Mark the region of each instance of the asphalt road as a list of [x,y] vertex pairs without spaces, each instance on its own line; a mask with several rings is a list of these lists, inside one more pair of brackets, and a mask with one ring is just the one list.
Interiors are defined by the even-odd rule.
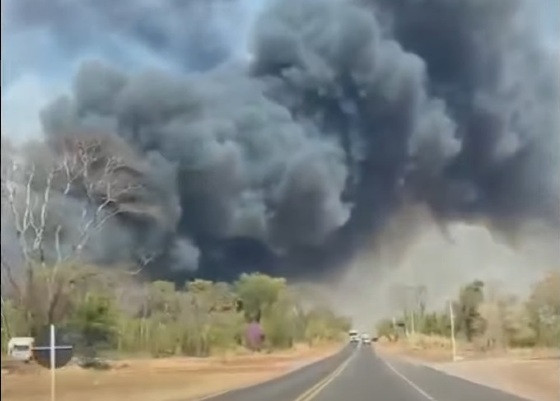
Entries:
[[427,367],[382,359],[375,354],[370,347],[349,345],[335,355],[276,379],[250,387],[225,393],[204,400],[209,401],[393,401],[528,401],[521,398],[442,373]]

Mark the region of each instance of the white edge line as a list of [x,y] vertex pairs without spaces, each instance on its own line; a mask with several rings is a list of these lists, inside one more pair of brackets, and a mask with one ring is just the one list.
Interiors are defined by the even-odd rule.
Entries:
[[383,358],[381,358],[384,363],[397,375],[408,384],[427,399],[431,401],[437,401],[437,400],[427,393],[417,385],[401,373],[395,368],[387,361]]

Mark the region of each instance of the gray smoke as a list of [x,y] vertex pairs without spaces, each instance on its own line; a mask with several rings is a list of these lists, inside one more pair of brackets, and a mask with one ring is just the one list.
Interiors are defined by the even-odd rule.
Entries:
[[[175,172],[167,162],[150,154],[142,160],[120,138],[97,135],[91,137],[75,135],[50,138],[49,145],[33,143],[10,153],[3,152],[2,182],[2,230],[3,262],[15,267],[22,262],[18,253],[12,254],[11,250],[20,248],[29,252],[30,256],[38,261],[64,261],[77,256],[87,261],[110,264],[134,261],[141,265],[164,258],[169,253],[169,262],[174,269],[195,270],[198,264],[198,250],[186,239],[181,239],[175,231],[180,214],[179,200],[175,191]],[[88,159],[86,174],[82,169],[85,164],[72,157],[80,155],[78,148],[89,148],[85,154]],[[35,247],[38,227],[44,227],[45,232],[42,251]],[[26,245],[22,246],[16,229],[26,226],[25,220],[32,221],[24,236]],[[46,193],[49,197],[45,223],[41,223]]]
[[[134,154],[144,155],[142,176],[158,186],[143,185],[145,198],[169,211],[166,200],[178,199],[179,216],[168,219],[165,231],[156,223],[157,239],[142,239],[160,248],[169,267],[200,260],[198,250],[183,238],[192,238],[201,251],[202,274],[215,274],[217,262],[236,272],[255,267],[265,271],[269,266],[236,262],[234,251],[215,261],[217,243],[240,237],[261,243],[295,269],[312,272],[346,258],[382,227],[387,217],[406,203],[426,202],[441,220],[484,216],[508,231],[524,219],[538,217],[559,226],[559,186],[556,174],[559,170],[560,89],[553,58],[541,45],[525,18],[524,1],[364,1],[363,5],[341,0],[283,0],[270,3],[254,24],[251,63],[231,59],[230,54],[218,51],[219,56],[201,55],[191,48],[200,44],[197,27],[181,22],[181,16],[200,2],[168,3],[150,19],[150,9],[125,1],[111,11],[103,1],[71,6],[95,16],[110,30],[160,50],[166,57],[189,60],[181,65],[192,70],[217,65],[201,73],[172,73],[153,70],[129,74],[101,61],[84,62],[75,77],[71,94],[52,103],[41,115],[48,142],[76,134],[100,133],[122,139]],[[96,38],[72,23],[71,11],[35,13],[32,2],[17,2],[20,23],[49,24],[73,46]],[[147,231],[133,220],[115,222],[128,236]]]
[[[438,0],[434,1],[420,1],[402,0],[396,1],[376,0],[364,2],[374,6],[379,14],[383,15],[387,34],[395,37],[406,49],[420,56],[426,63],[431,93],[445,100],[454,119],[458,125],[463,144],[460,154],[449,164],[441,188],[451,196],[454,186],[459,185],[472,193],[471,210],[490,215],[504,225],[529,216],[553,220],[558,226],[560,182],[556,177],[560,168],[560,114],[560,77],[557,66],[560,27],[558,3],[544,0],[534,2],[521,0],[471,1]],[[440,190],[430,195],[433,205],[443,214],[463,213],[464,209],[441,194]],[[552,29],[547,29],[551,24],[539,17],[542,13],[552,15]],[[545,44],[552,36],[557,45],[549,50]]]
[[84,64],[74,81],[74,96],[56,102],[43,113],[43,120],[48,137],[86,131],[94,127],[118,134],[139,149],[169,161],[177,166],[178,188],[183,212],[181,224],[190,232],[214,237],[249,236],[284,247],[294,243],[320,244],[325,236],[343,224],[348,219],[349,207],[340,201],[346,175],[343,153],[334,140],[324,139],[314,125],[296,122],[285,107],[268,99],[263,93],[266,85],[239,72],[224,71],[193,77],[172,77],[155,71],[128,78],[98,62]]

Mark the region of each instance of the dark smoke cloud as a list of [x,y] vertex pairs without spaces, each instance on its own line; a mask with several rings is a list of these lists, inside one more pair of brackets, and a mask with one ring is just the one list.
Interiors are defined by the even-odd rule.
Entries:
[[221,72],[204,76],[178,78],[154,72],[126,78],[100,63],[84,64],[76,78],[73,98],[60,99],[44,112],[43,119],[48,137],[88,130],[93,125],[114,131],[136,147],[177,165],[179,194],[183,211],[181,226],[187,232],[209,237],[248,236],[261,240],[281,249],[294,244],[320,244],[326,235],[346,222],[349,207],[340,201],[346,175],[343,154],[334,141],[323,139],[315,127],[295,122],[284,107],[267,99],[263,94],[264,86],[261,82],[239,73]]
[[[41,115],[48,141],[82,132],[101,132],[121,138],[136,152],[145,155],[149,168],[144,172],[161,185],[145,190],[151,200],[178,199],[180,215],[161,241],[165,264],[176,271],[177,260],[199,260],[199,251],[193,245],[169,238],[190,237],[200,250],[201,275],[231,277],[233,272],[256,269],[292,274],[312,273],[341,262],[382,227],[387,217],[407,202],[426,202],[441,220],[483,216],[504,227],[534,216],[558,224],[559,118],[559,80],[551,55],[539,47],[539,41],[524,19],[523,1],[369,1],[361,5],[337,0],[286,0],[273,2],[258,19],[252,40],[252,62],[248,65],[225,62],[208,72],[173,75],[159,71],[129,74],[100,61],[84,63],[75,77],[71,95],[53,102]],[[193,36],[177,23],[154,23],[163,33],[159,39],[140,22],[140,11],[126,1],[109,13],[104,1],[82,7],[103,16],[109,27],[115,25],[115,12],[127,16],[119,26],[129,35],[174,57],[192,57],[206,66],[216,64],[184,47]],[[42,20],[81,43],[73,25],[42,13]],[[119,222],[126,233],[146,232],[130,222]],[[21,3],[21,22],[34,14]]]
[[[458,124],[463,146],[460,153],[447,168],[440,190],[431,195],[433,205],[441,213],[460,213],[464,211],[460,203],[445,201],[453,198],[454,187],[461,186],[472,195],[473,208],[504,221],[530,216],[553,219],[558,225],[560,184],[558,180],[560,141],[560,78],[557,69],[558,53],[547,51],[536,30],[545,23],[532,18],[536,9],[549,5],[551,14],[556,10],[549,1],[534,2],[518,0],[476,1],[453,1],[449,0],[421,1],[402,0],[394,1],[380,0],[364,2],[376,6],[379,13],[385,16],[387,34],[395,37],[405,49],[419,55],[426,63],[431,93],[445,100],[454,119]],[[560,28],[560,21],[555,19],[556,31]],[[441,190],[449,194],[442,197]]]
[[[181,212],[177,195],[174,169],[168,163],[149,154],[142,159],[118,137],[97,135],[91,137],[74,135],[51,138],[48,149],[43,143],[31,143],[17,151],[2,154],[2,241],[4,261],[14,267],[23,262],[10,250],[18,248],[19,238],[15,230],[14,218],[17,214],[22,218],[28,209],[34,216],[35,225],[39,226],[45,194],[49,194],[45,228],[44,257],[47,261],[62,260],[78,255],[83,260],[106,264],[112,264],[133,261],[140,264],[164,259],[172,270],[195,270],[198,265],[198,250],[185,238],[181,238],[175,230]],[[71,161],[74,146],[95,146],[95,150],[87,152],[87,157],[90,161],[87,175],[74,173],[81,170]],[[35,254],[32,244],[38,236],[27,230],[28,249]],[[109,163],[118,163],[118,167],[106,173]],[[99,207],[102,203],[108,205],[100,212]],[[47,178],[53,173],[52,184]],[[8,192],[13,193],[14,199],[10,199]],[[26,188],[30,184],[30,197]],[[65,166],[69,168],[70,174],[66,173]]]

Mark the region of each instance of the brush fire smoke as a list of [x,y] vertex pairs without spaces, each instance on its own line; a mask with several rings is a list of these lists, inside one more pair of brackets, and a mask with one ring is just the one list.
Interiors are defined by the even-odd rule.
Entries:
[[[47,42],[60,43],[59,54],[75,61],[91,54],[101,55],[100,60],[82,62],[75,75],[69,94],[52,101],[40,114],[46,143],[20,151],[25,160],[48,164],[60,157],[59,144],[82,138],[97,139],[107,154],[118,155],[141,190],[117,203],[128,212],[116,214],[88,243],[86,256],[103,263],[130,259],[139,248],[157,256],[150,262],[153,275],[193,274],[229,280],[241,271],[256,270],[282,275],[316,276],[344,263],[382,233],[388,219],[409,204],[426,204],[438,225],[483,218],[495,231],[513,233],[527,221],[544,220],[555,233],[560,225],[560,112],[560,78],[557,72],[557,48],[545,45],[529,10],[547,6],[545,1],[498,0],[358,1],[329,0],[137,2],[51,1],[46,8],[31,0],[3,2],[3,30],[21,39],[43,32]],[[72,237],[73,220],[86,205],[80,194],[64,194],[55,186],[51,209],[68,237]],[[2,224],[2,250],[14,242]]]
[[461,287],[472,281],[483,280],[487,297],[516,294],[520,299],[527,299],[534,284],[545,277],[547,273],[560,268],[560,250],[557,231],[546,227],[535,221],[525,223],[513,236],[507,237],[488,226],[486,222],[449,222],[444,231],[423,206],[406,207],[392,216],[375,243],[348,262],[345,269],[331,272],[327,281],[317,291],[322,291],[335,309],[352,317],[357,329],[370,330],[379,319],[394,316],[400,319],[404,310],[420,310],[422,304],[429,311],[444,310],[448,301],[457,299]]

